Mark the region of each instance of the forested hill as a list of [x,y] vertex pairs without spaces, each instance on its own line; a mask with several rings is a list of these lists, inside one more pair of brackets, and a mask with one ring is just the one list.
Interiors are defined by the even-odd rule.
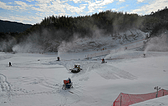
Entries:
[[1,32],[6,33],[7,33],[11,32],[9,33],[13,32],[12,33],[16,32],[20,33],[18,32],[23,32],[32,26],[33,25],[27,24],[25,24],[16,22],[6,21],[0,20],[0,32],[3,33]]
[[[88,36],[90,37],[95,34],[93,33],[97,30],[101,30],[105,33],[103,34],[112,34],[116,33],[120,31],[124,31],[128,29],[134,28],[143,29],[145,25],[145,23],[143,23],[144,17],[139,16],[136,14],[130,14],[119,12],[115,12],[107,10],[108,11],[92,14],[94,15],[82,16],[74,17],[56,16],[52,16],[46,17],[42,20],[40,24],[36,24],[26,31],[26,33],[38,32],[40,33],[44,29],[53,30],[51,31],[55,33],[54,34],[53,36],[61,38],[59,39],[69,40],[75,34],[77,33],[79,37],[84,37]],[[64,36],[59,36],[60,34],[60,33]]]
[[[54,33],[52,35],[63,40],[68,40],[76,33],[77,33],[79,37],[91,36],[95,34],[92,34],[97,30],[101,30],[106,34],[110,34],[112,35],[119,32],[126,31],[126,30],[134,28],[139,29],[145,32],[150,32],[156,27],[160,25],[166,24],[168,21],[168,10],[166,6],[165,8],[156,12],[151,12],[151,14],[147,15],[141,16],[137,14],[131,14],[120,12],[116,12],[108,10],[104,12],[97,13],[90,15],[74,17],[56,16],[50,16],[46,17],[38,24],[36,24],[29,28],[25,33],[25,34],[28,33],[39,32],[41,35],[44,28],[50,30],[51,33]],[[62,36],[59,35],[61,34]]]
[[165,9],[159,10],[156,12],[150,12],[152,13],[148,16],[150,17],[154,17],[158,19],[162,20],[162,22],[160,22],[152,28],[151,35],[152,36],[158,36],[159,33],[164,33],[167,29],[168,31],[168,11],[167,7],[163,8]]
[[168,21],[168,8],[166,6],[164,9],[156,11],[157,12],[151,12],[150,16],[156,17],[164,20]]
[[[81,38],[88,37],[90,38],[96,35],[105,36],[105,35],[109,35],[113,37],[120,38],[120,33],[128,31],[132,29],[141,30],[139,31],[151,33],[150,34],[151,36],[155,36],[159,35],[156,33],[164,32],[164,30],[168,30],[168,18],[166,18],[168,13],[168,11],[167,7],[163,9],[156,12],[151,12],[151,14],[142,16],[137,14],[133,14],[120,12],[117,12],[109,10],[103,12],[97,13],[90,15],[74,17],[64,16],[50,16],[46,17],[39,23],[35,24],[27,29],[27,30],[21,33],[10,35],[9,33],[6,37],[6,35],[1,34],[0,39],[0,41],[5,41],[3,40],[7,39],[3,45],[8,45],[8,47],[4,46],[5,49],[7,48],[9,49],[5,51],[12,51],[13,46],[21,44],[22,45],[26,43],[31,44],[32,47],[40,48],[44,51],[57,51],[58,48],[63,41],[66,42],[72,42],[74,38]],[[12,38],[14,38],[13,42],[12,40],[12,45],[6,43]],[[17,28],[13,30],[17,31]],[[0,51],[4,51],[4,50],[4,49],[0,50]]]

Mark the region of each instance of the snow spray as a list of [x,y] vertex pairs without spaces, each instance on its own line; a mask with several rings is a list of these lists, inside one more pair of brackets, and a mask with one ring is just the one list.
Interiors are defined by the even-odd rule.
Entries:
[[149,51],[162,51],[160,52],[168,51],[168,35],[164,34],[160,35],[162,36],[156,37],[155,37],[151,39],[147,42],[147,45],[144,51],[144,55],[145,54]]

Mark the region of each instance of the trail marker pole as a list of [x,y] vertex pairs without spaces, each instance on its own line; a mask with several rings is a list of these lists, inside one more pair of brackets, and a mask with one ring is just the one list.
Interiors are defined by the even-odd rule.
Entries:
[[158,96],[158,90],[160,90],[162,88],[157,86],[153,88],[157,90],[156,95],[156,99]]

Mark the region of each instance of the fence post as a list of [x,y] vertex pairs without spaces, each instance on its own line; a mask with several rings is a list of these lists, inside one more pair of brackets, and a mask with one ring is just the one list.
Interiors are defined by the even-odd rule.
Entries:
[[122,95],[121,93],[120,102],[120,106],[122,106]]

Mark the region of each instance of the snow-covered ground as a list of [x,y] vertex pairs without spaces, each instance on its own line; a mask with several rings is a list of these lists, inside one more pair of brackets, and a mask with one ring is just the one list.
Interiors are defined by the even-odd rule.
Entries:
[[[117,38],[116,40],[109,36],[106,38],[90,39],[92,40],[84,39],[79,39],[72,41],[75,43],[69,44],[63,44],[61,50],[57,53],[47,53],[43,54],[33,53],[14,53],[16,54],[0,52],[0,106],[111,106],[115,100],[121,92],[129,94],[143,94],[148,93],[155,92],[154,87],[158,86],[164,89],[168,90],[168,52],[147,51],[150,50],[154,50],[154,44],[158,44],[159,51],[161,46],[165,50],[167,50],[167,45],[155,42],[150,44],[153,46],[148,46],[146,51],[140,51],[143,46],[142,36],[137,36],[131,37],[133,35],[130,30],[127,35],[119,33],[122,39]],[[154,100],[143,102],[139,104],[134,104],[134,106],[145,106],[143,105],[152,106],[166,106],[168,103],[168,96],[166,96],[161,99],[157,98],[157,104]],[[71,78],[73,85],[72,89],[62,90],[63,80]],[[75,64],[81,64],[82,71],[75,74],[70,72],[69,69],[73,68]],[[104,58],[107,63],[101,64],[101,59]],[[10,61],[12,63],[12,67],[7,66]],[[58,56],[60,57],[61,61],[56,61]],[[70,52],[65,54],[67,47]],[[142,34],[138,33],[135,31],[138,35],[144,35]],[[69,48],[70,44],[73,48]],[[25,49],[31,49],[29,48],[22,48]],[[120,45],[121,43],[126,45]],[[144,59],[144,53],[146,54]],[[86,49],[89,47],[88,51]],[[132,39],[129,39],[130,36]],[[19,50],[23,49],[18,48]],[[165,40],[161,40],[162,42]]]
[[[20,53],[13,54],[0,52],[0,106],[111,106],[113,102],[121,92],[125,93],[136,94],[142,94],[146,93],[155,92],[154,87],[158,86],[164,89],[168,89],[168,52],[147,52],[145,59],[143,56],[144,51],[127,50],[121,51],[102,57],[95,57],[89,60],[85,59],[85,53],[65,53],[59,54],[62,61],[56,61],[58,54],[42,54]],[[73,88],[68,90],[62,90],[63,80],[68,79],[66,78],[71,78],[73,84]],[[80,64],[83,70],[76,74],[70,73],[69,69],[73,67],[74,64]],[[165,100],[160,99],[159,103],[166,106],[168,102]],[[107,63],[101,65],[101,58],[107,58]],[[152,103],[144,104],[148,106],[152,106],[156,101],[152,101]],[[8,67],[8,62],[12,62],[12,67]],[[160,106],[159,104],[153,106]],[[109,55],[111,59],[108,59]],[[116,59],[112,59],[114,57]]]

